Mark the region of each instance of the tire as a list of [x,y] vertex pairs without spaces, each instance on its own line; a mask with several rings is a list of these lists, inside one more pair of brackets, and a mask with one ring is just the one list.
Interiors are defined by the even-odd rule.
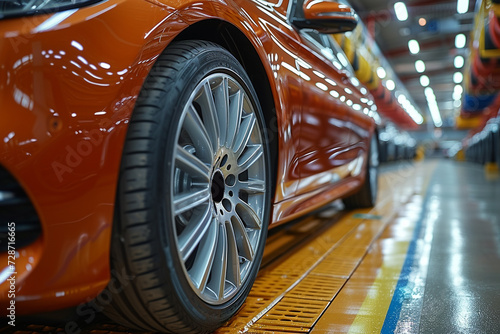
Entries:
[[371,139],[368,154],[367,164],[365,174],[365,181],[359,190],[354,194],[343,199],[344,206],[348,209],[365,208],[373,207],[375,205],[378,191],[378,172],[379,160],[378,145],[376,135],[375,133]]
[[[113,297],[105,312],[115,321],[142,330],[178,333],[203,333],[213,331],[237,312],[248,295],[259,269],[267,234],[271,203],[271,191],[270,158],[264,120],[257,96],[243,68],[231,54],[216,44],[202,41],[184,41],[171,44],[159,58],[145,82],[130,121],[122,158],[111,249],[111,271],[132,279]],[[124,279],[112,276],[111,282]]]

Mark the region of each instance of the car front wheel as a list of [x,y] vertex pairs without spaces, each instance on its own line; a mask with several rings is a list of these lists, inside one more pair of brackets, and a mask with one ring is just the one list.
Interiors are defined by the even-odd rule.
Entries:
[[271,180],[265,123],[257,96],[243,68],[233,56],[220,46],[205,41],[186,41],[173,44],[160,56],[145,82],[129,124],[121,166],[110,263],[114,272],[125,271],[132,280],[120,293],[115,294],[106,312],[112,319],[135,328],[176,333],[200,333],[213,331],[238,311],[248,294],[258,272],[267,233],[271,201]]

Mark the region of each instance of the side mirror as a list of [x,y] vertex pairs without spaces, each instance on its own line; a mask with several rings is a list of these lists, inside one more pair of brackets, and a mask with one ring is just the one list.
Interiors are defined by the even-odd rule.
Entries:
[[316,30],[322,33],[332,34],[345,32],[353,30],[357,24],[356,14],[352,8],[346,5],[334,1],[324,0],[304,0],[302,5],[300,0],[294,4],[294,14],[291,20],[292,24],[301,29],[307,28]]

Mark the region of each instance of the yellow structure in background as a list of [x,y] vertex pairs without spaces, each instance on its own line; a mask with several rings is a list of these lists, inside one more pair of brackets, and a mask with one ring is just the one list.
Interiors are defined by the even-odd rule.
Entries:
[[468,118],[465,118],[459,115],[456,119],[456,128],[462,130],[468,129],[472,129],[480,126],[482,122],[482,118],[481,116],[477,116]]
[[373,50],[369,48],[368,44],[373,44],[374,42],[367,43],[367,33],[363,34],[364,26],[362,25],[358,25],[355,30],[349,33],[332,35],[333,37],[342,48],[348,60],[355,70],[355,74],[359,81],[363,83],[370,90],[376,89],[379,85],[380,81],[376,73],[376,70],[380,65],[377,60],[377,56],[373,54]]
[[460,149],[457,153],[456,158],[457,161],[463,161],[467,160],[465,158],[465,153],[464,149]]
[[459,129],[476,129],[484,125],[487,119],[496,114],[498,110],[493,110],[498,102],[494,97],[489,106],[485,105],[474,109],[470,101],[475,98],[479,101],[484,98],[495,96],[498,92],[498,83],[500,79],[500,68],[498,61],[500,58],[500,47],[497,42],[500,37],[498,22],[500,15],[500,4],[495,4],[490,0],[481,0],[476,7],[474,23],[474,27],[469,37],[469,54],[464,73],[464,91],[467,98],[462,105],[461,114],[456,117],[456,127]]
[[416,151],[415,161],[420,161],[424,160],[425,156],[425,147],[423,145],[419,145]]
[[499,167],[497,163],[486,163],[485,166],[485,172],[488,173],[498,173],[499,171]]

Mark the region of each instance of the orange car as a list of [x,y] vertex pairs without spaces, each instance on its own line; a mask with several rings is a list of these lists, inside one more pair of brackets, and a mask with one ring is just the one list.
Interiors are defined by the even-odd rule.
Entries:
[[[352,74],[344,54],[329,34],[350,31],[356,24],[356,17],[350,6],[324,0],[106,0],[0,0],[0,211],[1,226],[0,283],[1,308],[11,325],[19,315],[76,307],[75,312],[86,322],[92,321],[94,313],[103,309],[109,317],[130,327],[157,331],[204,332],[213,330],[237,312],[247,296],[258,271],[269,226],[287,222],[342,197],[348,207],[372,206],[376,198],[378,154],[372,97]],[[69,322],[67,330],[77,332],[79,323]]]

